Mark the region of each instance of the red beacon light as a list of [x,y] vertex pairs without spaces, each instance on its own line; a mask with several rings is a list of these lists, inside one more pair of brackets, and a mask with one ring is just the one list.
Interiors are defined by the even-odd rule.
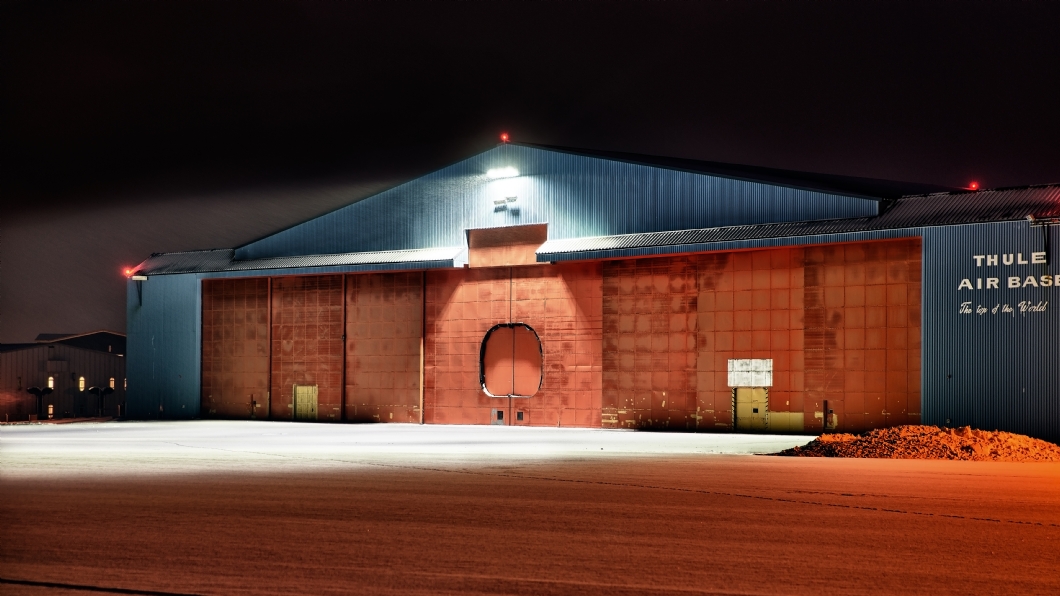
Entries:
[[508,143],[510,140],[509,134],[506,132],[502,132],[500,135],[500,139],[502,143]]
[[979,183],[975,181],[971,181],[969,185],[969,190],[979,190]]
[[130,268],[126,268],[122,271],[126,278],[127,277],[131,277],[134,273],[134,269]]

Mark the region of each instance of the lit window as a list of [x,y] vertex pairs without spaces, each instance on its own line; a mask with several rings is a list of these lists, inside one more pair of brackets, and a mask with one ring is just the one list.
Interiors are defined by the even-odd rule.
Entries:
[[79,383],[78,381],[79,391],[84,391],[85,389],[86,381],[85,383],[85,379],[82,375],[82,377],[79,377]]
[[127,390],[127,379],[126,377],[123,381],[123,389]]
[[115,378],[110,378],[109,381],[109,387],[112,389],[116,388],[115,387]]
[[49,376],[47,381],[47,385],[49,389],[54,389],[54,378],[53,376]]

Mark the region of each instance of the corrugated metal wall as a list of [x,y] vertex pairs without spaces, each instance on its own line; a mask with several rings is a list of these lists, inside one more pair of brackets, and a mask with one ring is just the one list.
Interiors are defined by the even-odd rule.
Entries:
[[[464,229],[547,223],[549,239],[659,231],[772,222],[870,216],[879,213],[877,201],[625,163],[522,146],[503,145],[374,196],[237,249],[236,259],[249,259],[282,256],[457,246],[464,244]],[[491,180],[484,175],[490,168],[515,167],[521,176]],[[501,210],[494,209],[494,199],[519,198]]]
[[[1044,230],[1024,222],[931,228],[924,230],[923,385],[923,421],[931,424],[970,425],[981,428],[1019,432],[1056,441],[1060,440],[1060,358],[1057,348],[1060,337],[1060,290],[1054,281],[1050,287],[1042,287],[1042,276],[1060,274],[1060,226],[1053,226],[1049,265],[1032,263],[1031,253],[1045,251]],[[986,288],[989,278],[998,279],[998,289]],[[1034,278],[1039,287],[1024,287],[1028,277]],[[1021,287],[1010,289],[1008,277],[1014,277]],[[989,265],[986,257],[997,254],[997,265]],[[959,287],[966,278],[972,289]],[[1005,265],[1006,255],[1010,255],[1012,264]],[[975,255],[983,256],[977,266]]]
[[[49,375],[54,379],[54,392],[45,396],[41,418],[47,418],[47,405],[52,404],[55,418],[92,417],[99,415],[99,398],[86,390],[91,386],[106,387],[114,379],[115,393],[104,397],[102,415],[115,417],[118,413],[118,405],[125,403],[125,358],[119,355],[58,344],[51,344],[0,353],[0,420],[10,421],[27,420],[29,415],[37,413],[37,398],[26,391],[29,387],[46,387]],[[85,392],[78,389],[81,376],[85,378]],[[49,371],[49,361],[62,363],[51,367],[56,370]]]
[[[198,417],[200,413],[201,311],[200,275],[180,275],[155,276],[144,282],[127,281],[127,323],[128,343],[127,366],[129,382],[128,395],[129,417],[141,419],[174,419]],[[142,304],[137,288],[139,284],[142,291]]]

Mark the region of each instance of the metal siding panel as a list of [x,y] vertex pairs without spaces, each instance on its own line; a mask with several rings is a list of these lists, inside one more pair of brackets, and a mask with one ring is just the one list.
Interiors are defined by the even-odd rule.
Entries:
[[[1042,228],[1031,228],[1026,221],[926,229],[924,237],[923,284],[923,417],[924,423],[961,425],[1023,433],[1053,441],[1060,441],[1060,369],[1057,365],[1055,342],[1060,333],[1058,287],[1008,289],[1005,282],[1008,275],[1057,275],[1060,255],[1055,237],[1060,227],[1052,226],[1051,265],[976,267],[972,255],[1024,253],[1043,250]],[[970,300],[973,309],[981,305],[989,309],[1006,303],[1015,306],[1021,300],[1049,302],[1046,312],[1023,314],[957,314],[961,302]],[[957,290],[961,279],[985,278],[984,271],[999,272],[999,290]]]
[[599,260],[643,256],[657,256],[746,249],[768,247],[797,246],[914,237],[922,234],[922,229],[918,228],[842,233],[822,234],[788,237],[773,237],[758,239],[704,242],[700,243],[663,245],[639,247],[562,252],[537,252],[539,262],[554,262],[588,260]]
[[[201,303],[199,275],[186,274],[154,277],[144,282],[127,281],[128,376],[130,389],[127,400],[130,418],[146,419],[163,418],[196,418],[200,414]],[[143,302],[141,307],[135,286],[142,283]]]
[[[239,260],[285,256],[428,248],[462,245],[464,229],[547,223],[551,239],[783,221],[876,216],[878,202],[844,196],[543,150],[524,146],[504,145],[235,250]],[[490,181],[483,175],[489,168],[515,166],[521,176]],[[518,195],[517,210],[493,211],[493,198]]]

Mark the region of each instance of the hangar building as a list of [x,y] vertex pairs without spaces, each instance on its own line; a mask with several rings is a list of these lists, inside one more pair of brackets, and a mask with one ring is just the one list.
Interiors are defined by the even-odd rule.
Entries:
[[133,270],[128,285],[128,414],[140,418],[212,417],[293,420],[529,425],[716,431],[804,432],[853,431],[910,423],[977,426],[1060,440],[1060,363],[1055,346],[1060,334],[1058,248],[1049,235],[1060,223],[1060,185],[974,191],[687,160],[514,143],[502,145],[322,216],[236,248],[153,255]]

